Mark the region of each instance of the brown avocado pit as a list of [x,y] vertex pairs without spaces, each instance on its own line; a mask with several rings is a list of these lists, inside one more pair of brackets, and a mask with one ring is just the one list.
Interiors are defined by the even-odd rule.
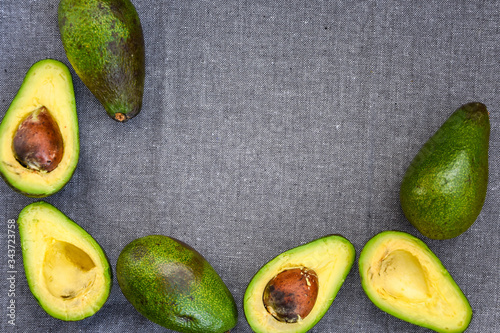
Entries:
[[318,277],[314,270],[303,267],[299,268],[288,269],[281,272],[269,281],[264,290],[263,298],[264,306],[269,313],[280,322],[295,323],[306,317],[310,313],[314,306],[318,295],[319,284],[318,283]]
[[42,172],[51,172],[56,168],[62,159],[64,151],[64,147],[62,135],[58,125],[46,107],[42,106],[29,114],[19,125],[13,139],[12,148],[16,159],[20,164],[29,169]]

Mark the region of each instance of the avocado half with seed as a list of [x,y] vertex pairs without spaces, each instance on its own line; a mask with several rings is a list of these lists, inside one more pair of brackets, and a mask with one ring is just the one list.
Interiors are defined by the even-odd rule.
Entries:
[[36,63],[30,68],[25,77],[18,92],[4,116],[0,125],[0,174],[7,184],[17,191],[29,197],[43,197],[56,193],[69,181],[77,165],[79,157],[79,132],[72,78],[66,65],[56,60],[46,59]]
[[305,332],[311,329],[324,315],[331,305],[351,268],[355,258],[355,250],[352,244],[344,237],[337,235],[329,235],[284,252],[267,263],[257,272],[248,285],[244,297],[244,310],[246,318],[253,331],[258,333]]
[[19,230],[25,273],[30,290],[42,308],[50,315],[58,319],[69,321],[77,321],[93,315],[101,308],[108,298],[112,282],[110,265],[103,250],[95,240],[82,228],[53,206],[45,202],[36,202],[25,207],[20,213],[18,219]]
[[397,231],[386,231],[375,236],[366,243],[359,257],[359,270],[363,289],[372,302],[382,310],[398,318],[419,326],[425,327],[438,332],[464,332],[469,325],[472,315],[472,311],[467,299],[453,279],[433,252],[419,239],[406,233]]

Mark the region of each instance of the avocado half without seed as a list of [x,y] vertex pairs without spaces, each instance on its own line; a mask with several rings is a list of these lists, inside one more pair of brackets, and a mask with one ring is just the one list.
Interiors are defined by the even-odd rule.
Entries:
[[251,280],[246,290],[244,298],[244,310],[247,321],[253,330],[258,333],[293,332],[299,333],[308,331],[319,321],[330,307],[351,268],[355,258],[355,250],[352,244],[342,236],[336,235],[329,235],[289,250],[277,256],[262,267]]
[[77,321],[93,315],[102,307],[108,297],[112,283],[110,266],[104,252],[97,242],[82,228],[53,206],[45,202],[36,202],[25,207],[19,214],[18,222],[25,273],[30,290],[42,308],[50,315],[56,318],[67,321]]
[[468,301],[453,279],[436,256],[421,240],[404,232],[392,231],[386,231],[375,236],[366,243],[360,255],[359,262],[359,270],[363,289],[372,302],[382,310],[398,318],[419,326],[425,327],[438,332],[463,332],[469,325],[472,315],[472,311]]
[[53,194],[61,189],[70,179],[77,165],[79,157],[79,133],[72,79],[68,68],[61,62],[49,58],[35,63],[29,70],[17,94],[13,100],[0,125],[0,174],[7,184],[17,191],[27,196],[34,197],[43,197]]

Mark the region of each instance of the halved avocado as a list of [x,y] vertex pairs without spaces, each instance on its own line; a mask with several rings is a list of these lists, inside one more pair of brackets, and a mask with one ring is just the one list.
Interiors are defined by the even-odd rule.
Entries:
[[56,318],[67,321],[77,321],[93,315],[102,307],[108,297],[112,283],[110,266],[104,251],[99,245],[87,232],[52,205],[41,201],[26,206],[19,214],[18,222],[25,273],[31,292],[45,311],[50,315]]
[[57,60],[45,59],[34,64],[27,73],[16,96],[13,100],[0,125],[0,175],[13,189],[29,197],[43,197],[56,193],[69,181],[77,165],[79,157],[79,132],[72,78],[67,66]]
[[435,254],[419,239],[406,233],[397,231],[385,231],[375,236],[366,243],[360,255],[359,262],[359,270],[363,289],[374,304],[382,310],[398,318],[419,326],[425,327],[440,332],[463,332],[469,325],[472,315],[472,310],[467,299]]
[[[251,280],[246,290],[244,298],[244,310],[247,321],[253,330],[258,333],[291,332],[299,333],[308,331],[319,321],[330,307],[351,268],[355,258],[355,250],[352,244],[342,236],[336,235],[329,235],[284,252],[270,261],[261,268]],[[303,295],[307,295],[304,299]]]

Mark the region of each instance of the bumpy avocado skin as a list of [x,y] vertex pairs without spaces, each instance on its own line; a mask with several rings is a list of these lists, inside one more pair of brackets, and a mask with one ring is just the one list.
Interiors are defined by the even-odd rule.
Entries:
[[124,295],[137,311],[150,320],[169,329],[187,333],[220,333],[228,331],[237,324],[237,308],[232,295],[222,280],[205,258],[190,246],[176,239],[161,235],[151,235],[134,240],[123,249],[118,259],[116,268],[118,283]]
[[455,237],[463,233],[473,224],[480,212],[484,203],[488,184],[488,154],[490,127],[489,116],[485,104],[474,102],[462,106],[456,110],[424,145],[414,158],[403,177],[400,190],[400,199],[402,210],[407,218],[424,236],[434,239],[447,239]]
[[124,122],[138,114],[141,110],[145,75],[145,51],[143,34],[139,17],[133,4],[128,0],[62,0],[59,5],[58,12],[59,28],[63,45],[67,56],[77,75],[102,104],[110,117],[118,121]]

